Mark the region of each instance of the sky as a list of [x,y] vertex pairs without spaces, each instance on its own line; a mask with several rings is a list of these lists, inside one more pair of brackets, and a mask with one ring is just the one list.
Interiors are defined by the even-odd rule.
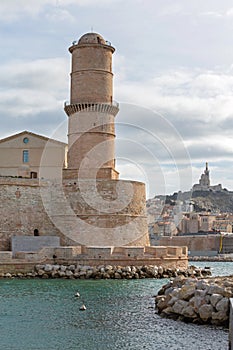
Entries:
[[205,162],[209,163],[211,185],[220,183],[229,190],[233,190],[232,176],[233,152],[233,6],[232,0],[49,0],[0,0],[0,47],[0,139],[24,130],[66,141],[68,119],[63,110],[64,101],[69,101],[70,71],[70,54],[67,50],[74,40],[78,40],[84,34],[92,31],[100,34],[116,48],[113,58],[114,86],[114,99],[120,103],[120,111],[116,118],[116,150],[117,168],[122,178],[143,181],[147,183],[147,196],[151,198],[157,194],[169,194],[180,190],[187,191],[197,182],[205,167]]

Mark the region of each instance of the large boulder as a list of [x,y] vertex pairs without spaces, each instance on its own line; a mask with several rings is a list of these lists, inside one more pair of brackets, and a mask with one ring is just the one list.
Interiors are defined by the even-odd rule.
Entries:
[[212,305],[208,304],[203,304],[205,305],[201,305],[198,311],[199,311],[200,318],[205,322],[212,317],[212,314],[214,310]]

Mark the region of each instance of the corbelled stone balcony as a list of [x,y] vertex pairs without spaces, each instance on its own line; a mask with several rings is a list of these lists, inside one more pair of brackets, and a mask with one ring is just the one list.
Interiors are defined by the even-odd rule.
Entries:
[[70,104],[69,105],[67,101],[64,104],[64,109],[67,115],[69,116],[75,113],[84,111],[87,112],[96,112],[109,113],[115,116],[118,113],[119,109],[119,105],[120,104],[115,101],[111,103],[106,103],[86,102],[74,104]]

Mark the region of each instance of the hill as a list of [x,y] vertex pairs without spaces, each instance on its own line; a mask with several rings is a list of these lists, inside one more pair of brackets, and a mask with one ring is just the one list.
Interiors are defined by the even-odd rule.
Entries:
[[192,203],[194,207],[194,211],[198,212],[202,211],[217,212],[228,212],[233,213],[233,192],[226,189],[219,191],[211,191],[213,190],[201,191],[179,192],[171,195],[161,196],[156,196],[154,198],[165,199],[165,204],[176,205],[180,201],[184,201]]

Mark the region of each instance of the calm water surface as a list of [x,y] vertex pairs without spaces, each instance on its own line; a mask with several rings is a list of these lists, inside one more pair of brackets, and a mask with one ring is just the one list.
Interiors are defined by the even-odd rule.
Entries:
[[233,275],[233,262],[207,262],[209,261],[201,262],[198,261],[192,262],[190,260],[189,265],[193,265],[199,267],[210,267],[211,269],[212,275],[215,276]]
[[[197,350],[228,350],[228,332],[224,329],[206,326],[199,326],[161,318],[155,313],[153,296],[166,281],[153,279],[137,280],[64,280],[60,279],[54,280],[0,280],[0,350],[94,350],[139,349],[178,350],[182,349]],[[227,270],[227,274],[231,274],[233,270],[233,263],[208,263],[212,268],[212,272]],[[85,312],[79,310],[83,300],[88,308]],[[76,291],[80,292],[81,298],[73,297]],[[208,264],[196,262],[196,266],[205,266]]]

